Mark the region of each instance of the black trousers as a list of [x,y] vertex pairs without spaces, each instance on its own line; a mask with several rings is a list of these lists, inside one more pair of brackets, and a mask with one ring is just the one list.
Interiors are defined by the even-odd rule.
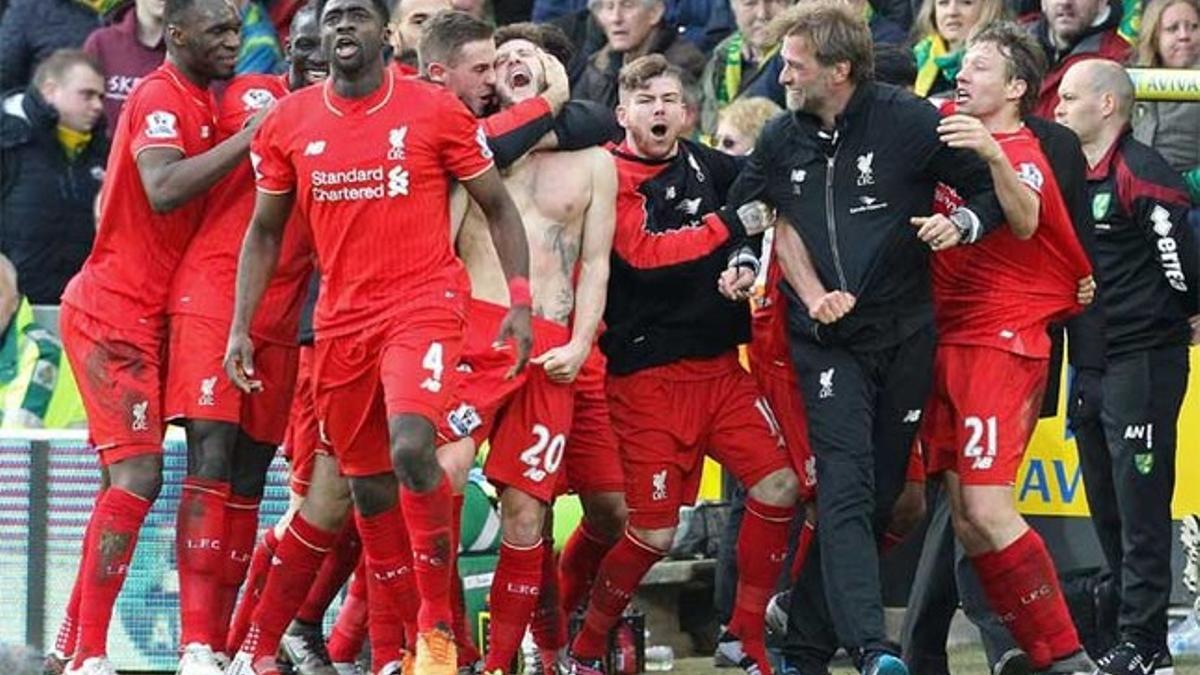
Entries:
[[1152,648],[1165,648],[1167,629],[1167,612],[1171,587],[1171,501],[1174,493],[1177,421],[1189,378],[1188,347],[1180,345],[1126,354],[1109,359],[1102,382],[1102,403],[1099,418],[1073,420],[1085,488],[1095,528],[1110,569],[1119,581],[1121,603],[1118,622],[1121,638]]
[[910,450],[930,388],[935,338],[933,326],[927,326],[897,345],[877,351],[855,352],[839,347],[828,347],[792,337],[791,353],[808,414],[809,434],[817,470],[817,537],[809,553],[809,558],[792,595],[788,632],[783,645],[784,655],[804,669],[806,664],[823,669],[838,645],[861,651],[887,648],[879,575],[878,542],[887,527],[895,501],[903,489]]

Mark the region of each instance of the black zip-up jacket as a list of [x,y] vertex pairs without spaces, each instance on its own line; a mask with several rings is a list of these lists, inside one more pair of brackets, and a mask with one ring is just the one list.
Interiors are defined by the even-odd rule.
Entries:
[[948,148],[937,139],[938,112],[933,106],[900,89],[884,84],[860,83],[831,133],[824,133],[817,117],[798,112],[775,117],[764,129],[744,171],[730,193],[731,206],[759,199],[776,208],[800,233],[824,287],[848,291],[858,298],[855,309],[835,324],[821,325],[809,318],[807,308],[787,283],[782,288],[792,301],[788,303],[790,332],[823,344],[838,345],[857,350],[874,350],[894,345],[933,321],[928,259],[930,247],[918,239],[910,217],[931,215],[934,187],[941,181],[965,198],[964,216],[974,223],[972,241],[1001,224],[1003,216],[987,166],[974,152]]
[[57,137],[57,114],[32,85],[23,93],[5,98],[0,123],[0,250],[16,265],[20,290],[35,304],[57,304],[68,281],[78,272],[91,249],[95,233],[94,202],[100,189],[109,149],[101,117],[87,145],[76,159],[69,159]]
[[617,211],[605,316],[606,329],[599,342],[607,358],[609,373],[621,375],[690,358],[710,358],[723,354],[750,339],[748,303],[727,301],[717,290],[717,281],[731,253],[743,244],[746,236],[737,218],[725,212],[727,192],[737,175],[740,164],[738,159],[687,141],[680,141],[678,154],[666,160],[642,159],[619,147],[613,149],[618,175]]
[[1155,150],[1137,141],[1127,129],[1103,159],[1088,172],[1088,185],[1095,222],[1097,245],[1096,282],[1103,293],[1109,356],[1170,345],[1187,345],[1190,339],[1188,318],[1199,313],[1197,243],[1186,218],[1190,203],[1182,179]]

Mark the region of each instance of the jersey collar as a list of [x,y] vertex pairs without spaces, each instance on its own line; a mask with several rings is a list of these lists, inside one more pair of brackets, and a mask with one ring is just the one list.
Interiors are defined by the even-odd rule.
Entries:
[[362,98],[352,99],[341,97],[334,91],[332,77],[326,79],[322,89],[324,103],[327,109],[336,116],[345,117],[356,114],[371,115],[383,108],[393,96],[395,83],[395,75],[392,68],[384,68],[383,82],[375,91]]
[[1131,129],[1127,126],[1115,140],[1099,162],[1093,167],[1089,167],[1087,173],[1086,180],[1091,181],[1097,181],[1105,179],[1110,173],[1114,160],[1119,149],[1125,142],[1131,133]]
[[191,80],[176,66],[169,60],[165,60],[160,68],[164,75],[179,89],[191,97],[202,107],[211,107],[212,95],[209,89],[201,87]]

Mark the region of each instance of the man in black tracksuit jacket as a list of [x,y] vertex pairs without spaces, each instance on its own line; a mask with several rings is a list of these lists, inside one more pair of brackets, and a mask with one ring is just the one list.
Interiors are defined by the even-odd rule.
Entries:
[[[1089,60],[1073,66],[1062,80],[1057,118],[1078,133],[1089,161],[1088,183],[1097,241],[1095,276],[1104,297],[1107,366],[1102,376],[1082,385],[1099,404],[1072,419],[1092,519],[1109,566],[1119,581],[1121,601],[1118,623],[1120,643],[1098,661],[1101,674],[1132,671],[1136,663],[1164,670],[1171,660],[1166,648],[1167,610],[1171,587],[1171,504],[1175,480],[1176,427],[1188,379],[1188,343],[1195,339],[1200,303],[1196,240],[1187,220],[1189,201],[1185,185],[1157,151],[1134,140],[1128,126],[1134,91],[1127,74],[1116,64]],[[1117,103],[1107,110],[1096,102],[1109,94]]]
[[[863,655],[863,672],[903,672],[903,666],[880,656],[895,652],[885,641],[876,545],[903,484],[908,454],[929,392],[935,342],[928,261],[930,248],[973,242],[1004,221],[987,166],[972,152],[951,149],[938,141],[938,113],[932,106],[895,87],[873,83],[869,32],[861,20],[839,6],[804,5],[784,32],[782,82],[788,90],[790,112],[769,122],[729,198],[732,205],[759,199],[769,204],[799,232],[823,288],[846,292],[857,299],[852,311],[830,322],[812,320],[819,308],[786,283],[793,360],[808,412],[810,438],[817,465],[818,539],[792,598],[788,638],[783,648],[789,669],[824,674],[831,652],[812,646],[827,644],[829,635],[806,635],[796,619],[813,611],[809,603],[821,603],[822,581],[838,643]],[[934,186],[942,181],[967,199],[965,208],[953,215],[952,237],[914,226],[910,219],[931,214]]]

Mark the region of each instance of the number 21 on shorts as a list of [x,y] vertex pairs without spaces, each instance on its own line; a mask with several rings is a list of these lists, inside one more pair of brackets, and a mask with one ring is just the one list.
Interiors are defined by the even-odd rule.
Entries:
[[984,418],[969,416],[964,419],[964,425],[970,434],[963,451],[966,458],[973,460],[971,468],[977,470],[986,470],[991,468],[997,452],[998,440],[998,427],[996,415]]
[[430,372],[430,375],[421,383],[420,387],[433,393],[440,393],[442,386],[442,377],[444,372],[443,355],[443,348],[441,342],[432,342],[422,360],[422,368]]
[[535,443],[523,451],[520,455],[521,462],[527,466],[523,475],[533,481],[540,483],[549,475],[554,475],[562,461],[566,441],[564,434],[551,435],[550,430],[543,424],[534,424],[532,431],[536,439]]

